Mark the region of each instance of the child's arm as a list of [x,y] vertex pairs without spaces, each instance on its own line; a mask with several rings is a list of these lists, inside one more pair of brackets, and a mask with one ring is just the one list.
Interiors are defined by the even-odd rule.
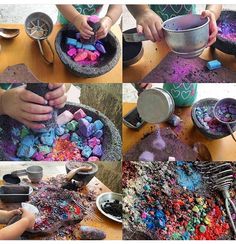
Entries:
[[147,5],[139,4],[141,5],[126,5],[131,14],[133,15],[136,20],[137,24],[137,32],[140,33],[144,33],[145,37],[153,42],[160,41],[164,36],[162,28],[162,19]]
[[22,214],[23,212],[21,219],[13,224],[10,225],[0,230],[0,240],[14,240],[18,238],[28,229],[29,229],[33,228],[35,221],[35,216],[29,212],[23,209],[21,209]]
[[217,37],[218,30],[217,26],[216,21],[219,17],[221,13],[222,7],[222,5],[220,4],[209,4],[211,5],[206,5],[206,10],[204,10],[201,14],[202,17],[204,18],[209,17],[210,19],[210,35],[208,43],[208,46],[212,45],[216,40],[216,35]]
[[15,209],[15,210],[8,211],[2,210],[0,210],[0,224],[7,224],[13,216],[18,215],[16,214],[21,214],[21,211],[19,209]]
[[105,37],[108,33],[112,25],[114,25],[117,21],[121,15],[122,13],[122,5],[118,5],[116,4],[114,5],[109,5],[108,10],[105,16],[102,18],[100,22],[101,26],[97,32],[96,34],[97,38],[97,39],[101,39]]
[[65,4],[61,5],[56,5],[58,9],[66,19],[74,25],[78,29],[81,34],[83,38],[88,39],[93,35],[94,35],[92,27],[87,23],[88,16],[80,14],[73,6],[74,5],[68,5]]

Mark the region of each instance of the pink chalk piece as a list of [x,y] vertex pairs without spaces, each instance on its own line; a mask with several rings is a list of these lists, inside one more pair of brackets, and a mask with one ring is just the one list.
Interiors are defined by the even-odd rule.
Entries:
[[61,126],[69,122],[73,119],[74,116],[70,111],[66,110],[64,112],[60,114],[57,118],[57,123],[60,127]]
[[98,57],[100,57],[100,52],[96,50],[95,52],[94,50],[94,54]]
[[92,61],[96,61],[98,58],[98,56],[94,53],[90,51],[88,51],[88,58]]
[[85,49],[82,53],[81,51],[75,56],[74,61],[77,62],[78,62],[86,60],[86,59],[88,56],[87,50],[86,52]]
[[82,118],[83,118],[87,116],[83,110],[81,109],[77,110],[74,114],[74,119],[77,121]]
[[77,49],[76,48],[72,48],[68,50],[67,53],[70,57],[72,57],[76,55],[77,53]]
[[89,147],[94,148],[95,146],[100,144],[100,140],[98,138],[94,137],[90,139],[89,138],[88,143]]
[[69,133],[62,135],[60,138],[64,140],[70,140],[70,133]]
[[142,219],[145,219],[147,217],[147,213],[143,212],[141,216]]
[[96,15],[92,15],[88,17],[88,21],[89,21],[95,24],[96,23],[100,22],[100,18]]
[[44,154],[41,152],[37,152],[33,155],[33,159],[37,160],[35,161],[40,161],[44,160]]
[[90,162],[99,161],[99,158],[95,156],[92,156],[88,158],[89,163]]

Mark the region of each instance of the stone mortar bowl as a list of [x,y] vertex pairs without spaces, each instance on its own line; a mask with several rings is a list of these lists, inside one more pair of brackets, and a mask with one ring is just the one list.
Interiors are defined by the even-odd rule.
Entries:
[[[67,109],[73,113],[81,107],[89,117],[90,116],[95,120],[100,119],[104,124],[104,129],[103,127],[104,132],[102,144],[103,152],[101,159],[101,161],[117,161],[121,160],[121,138],[119,133],[115,126],[105,115],[98,111],[88,106],[80,104],[74,103],[70,103],[68,102],[63,109],[59,110],[58,114],[60,114]],[[7,116],[0,116],[0,127],[3,131],[0,134],[0,160],[4,161],[13,160],[19,160],[14,157],[14,148],[9,147],[10,144],[12,144],[12,137],[11,128],[16,127],[21,128],[23,125],[19,122]]]
[[192,14],[183,15],[171,18],[167,20],[163,23],[163,28],[165,39],[170,49],[175,53],[184,58],[193,58],[199,56],[203,51],[207,45],[209,36],[209,22],[210,22],[209,18],[201,19],[200,15]]
[[92,179],[96,174],[98,170],[98,166],[94,163],[89,162],[85,163],[75,162],[67,162],[65,165],[66,170],[67,174],[72,170],[75,168],[82,166],[92,166],[92,170],[88,172],[77,172],[72,179],[82,183],[82,185],[87,185]]
[[97,64],[93,65],[83,65],[78,63],[74,61],[67,55],[66,50],[66,37],[75,38],[75,34],[79,32],[74,25],[68,24],[63,27],[57,34],[55,41],[55,48],[57,53],[59,57],[62,62],[70,72],[77,76],[82,77],[88,78],[95,77],[102,75],[110,71],[117,63],[120,57],[121,49],[120,44],[118,40],[114,34],[110,31],[106,37],[102,41],[107,52],[107,53],[102,55]]
[[[218,100],[219,99],[211,98],[205,98],[207,99],[202,99],[195,103],[192,108],[191,113],[192,121],[199,131],[207,137],[211,139],[220,139],[222,138],[230,135],[230,133],[226,125],[223,124],[218,121],[216,122],[223,127],[225,127],[225,132],[213,132],[204,128],[198,120],[196,114],[196,108],[199,107],[203,106],[208,105],[212,106],[212,110],[210,114],[211,117],[213,117],[213,110],[214,106]],[[234,132],[236,129],[236,125],[234,124],[235,125],[232,128]]]
[[[225,11],[222,11],[220,16],[217,22],[218,27],[222,26],[221,25],[225,26],[223,28],[221,27],[218,32],[216,41],[213,45],[212,47],[216,48],[223,52],[227,54],[236,55],[236,41],[231,40],[231,39],[226,38],[221,34],[226,34],[235,33],[236,31],[236,11],[227,10],[223,10]],[[229,26],[233,24],[234,29],[232,26]]]

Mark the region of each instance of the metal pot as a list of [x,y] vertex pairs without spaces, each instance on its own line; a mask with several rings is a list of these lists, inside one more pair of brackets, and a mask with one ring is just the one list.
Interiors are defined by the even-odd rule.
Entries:
[[184,58],[193,58],[199,56],[207,45],[209,37],[209,24],[210,20],[207,18],[202,19],[200,15],[194,15],[185,15],[179,16],[166,20],[163,24],[163,28],[165,39],[170,49],[175,53]]

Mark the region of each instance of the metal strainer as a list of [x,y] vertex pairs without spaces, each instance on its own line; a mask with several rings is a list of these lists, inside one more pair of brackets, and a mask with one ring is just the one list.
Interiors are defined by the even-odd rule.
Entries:
[[236,99],[230,98],[226,98],[219,100],[215,105],[213,111],[213,113],[216,119],[220,122],[227,125],[227,127],[231,135],[235,142],[236,142],[236,139],[234,135],[233,134],[234,132],[231,126],[234,125],[236,125]]
[[[49,64],[52,64],[54,59],[54,53],[52,47],[47,38],[51,33],[53,28],[53,23],[50,17],[44,13],[40,12],[36,12],[31,14],[26,18],[25,25],[25,30],[28,36],[32,39],[37,41],[39,46],[40,52],[45,62]],[[52,56],[52,60],[49,60],[45,55],[41,41],[46,40],[50,50]]]

